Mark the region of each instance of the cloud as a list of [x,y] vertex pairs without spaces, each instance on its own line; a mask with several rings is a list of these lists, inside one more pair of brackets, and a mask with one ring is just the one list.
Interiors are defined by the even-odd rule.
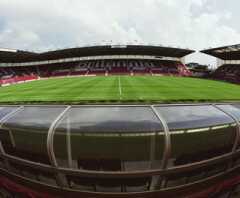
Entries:
[[[167,45],[178,47],[186,47],[198,50],[205,48],[237,43],[240,38],[240,29],[230,26],[227,22],[236,16],[231,14],[231,9],[224,11],[223,9],[219,10],[215,0],[130,0],[90,0],[86,1],[72,0],[0,0],[0,46],[5,47],[21,49],[38,50],[45,50],[79,46],[89,44],[100,43],[104,41],[112,41],[115,43],[124,43],[137,41],[141,43],[151,43]],[[196,60],[206,63],[213,63],[214,59],[198,54],[187,57],[188,62]]]

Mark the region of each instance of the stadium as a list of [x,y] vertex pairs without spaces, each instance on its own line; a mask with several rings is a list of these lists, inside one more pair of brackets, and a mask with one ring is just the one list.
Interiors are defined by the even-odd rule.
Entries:
[[229,82],[238,83],[239,85],[240,81],[240,66],[239,68],[240,63],[239,50],[240,46],[239,44],[237,45],[225,46],[223,47],[215,48],[201,51],[201,52],[214,57],[218,59],[218,69],[214,72],[213,77],[220,80],[224,80]]
[[201,52],[216,57],[222,65],[206,79],[193,77],[184,62],[184,57],[195,52],[192,50],[160,46],[138,45],[105,45],[103,46],[89,46],[38,53],[18,50],[0,49],[0,56],[0,194],[4,197],[45,198],[66,197],[103,198],[125,198],[186,197],[191,198],[214,197],[239,197],[240,179],[240,100],[239,71],[240,49],[239,45],[205,50]]

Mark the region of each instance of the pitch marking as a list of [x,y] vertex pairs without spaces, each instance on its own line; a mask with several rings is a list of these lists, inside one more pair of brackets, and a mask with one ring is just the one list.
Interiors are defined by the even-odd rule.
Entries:
[[118,83],[119,81],[118,86],[119,84],[118,88],[119,86],[119,91],[120,99],[122,99],[122,93],[121,82],[120,75],[118,78]]

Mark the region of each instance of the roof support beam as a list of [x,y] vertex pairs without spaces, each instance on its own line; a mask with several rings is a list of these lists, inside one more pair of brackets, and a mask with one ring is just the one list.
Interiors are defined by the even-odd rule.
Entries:
[[[157,117],[162,125],[163,125],[164,131],[164,135],[165,141],[163,157],[162,162],[162,169],[165,170],[167,169],[168,161],[170,157],[171,153],[171,141],[170,132],[167,123],[160,113],[156,110],[154,106],[152,104],[151,108],[154,113]],[[150,189],[157,189],[161,188],[165,186],[166,180],[165,178],[161,178],[161,176],[158,176],[156,183],[151,185]]]
[[[68,106],[55,120],[50,127],[48,131],[47,142],[47,150],[50,162],[53,167],[58,168],[58,165],[54,151],[54,138],[55,130],[58,124],[62,119],[65,114],[71,107],[72,106]],[[59,186],[63,187],[65,183],[63,176],[63,175],[58,172],[57,175],[56,179]]]

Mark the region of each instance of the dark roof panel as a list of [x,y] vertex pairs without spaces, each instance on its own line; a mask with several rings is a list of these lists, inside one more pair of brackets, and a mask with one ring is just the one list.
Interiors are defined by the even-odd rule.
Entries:
[[90,56],[113,55],[146,55],[157,56],[174,57],[181,58],[185,56],[194,52],[193,50],[167,47],[157,46],[130,45],[123,46],[119,45],[113,46],[107,45],[105,46],[98,46],[86,47],[72,48],[59,50],[40,53],[35,53],[19,51],[14,53],[12,52],[6,52],[0,51],[0,62],[23,62],[34,61],[53,60],[65,58],[79,57]]
[[236,45],[225,46],[221,47],[215,48],[203,50],[201,52],[205,54],[213,56],[217,58],[219,58],[225,60],[240,60],[240,44],[238,44]]
[[0,107],[0,120],[4,119],[5,117],[6,116],[12,112],[16,110],[17,110],[18,107],[12,107],[8,106],[10,107]]
[[225,111],[229,113],[233,116],[240,121],[240,105],[238,104],[235,104],[231,105],[218,105],[218,107],[219,107]]
[[171,131],[172,130],[194,129],[208,127],[225,124],[233,123],[234,121],[224,113],[212,106],[205,105],[207,106],[201,105],[203,106],[176,106],[158,107],[156,108],[166,121]]
[[66,107],[62,106],[61,107],[49,106],[43,107],[39,106],[26,106],[28,107],[24,107],[24,109],[15,115],[13,116],[5,122],[4,123],[4,127],[7,128],[13,129],[30,130],[32,131],[39,130],[46,133],[51,125],[58,116],[63,112]]
[[67,113],[65,117],[59,125],[57,130],[65,130],[68,126],[71,132],[82,133],[87,133],[91,132],[96,133],[100,132],[105,133],[115,133],[113,132],[119,133],[130,132],[137,133],[148,132],[146,133],[153,132],[158,132],[163,131],[163,127],[156,116],[153,112],[150,107],[126,107],[122,106],[116,107],[109,107],[84,107],[72,108]]

